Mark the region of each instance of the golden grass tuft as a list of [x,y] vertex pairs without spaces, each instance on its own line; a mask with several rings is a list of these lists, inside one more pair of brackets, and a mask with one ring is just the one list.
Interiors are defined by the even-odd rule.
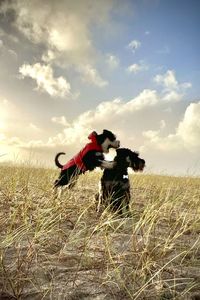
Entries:
[[73,190],[65,192],[58,200],[52,191],[52,184],[58,172],[52,170],[27,167],[14,167],[1,166],[0,171],[0,255],[0,299],[85,299],[89,300],[102,299],[147,299],[151,300],[180,299],[200,299],[200,178],[184,177],[174,177],[150,175],[130,175],[132,189],[131,218],[120,218],[106,209],[100,214],[96,212],[96,205],[94,196],[98,189],[98,183],[101,173],[93,172],[80,177],[78,183]]

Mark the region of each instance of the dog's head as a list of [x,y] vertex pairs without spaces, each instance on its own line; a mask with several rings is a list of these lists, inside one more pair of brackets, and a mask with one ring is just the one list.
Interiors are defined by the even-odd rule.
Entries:
[[134,152],[129,149],[125,148],[116,149],[117,155],[114,160],[117,162],[117,166],[120,168],[126,168],[131,167],[135,172],[139,171],[143,171],[143,170],[145,166],[145,160],[140,158],[138,152]]
[[120,144],[120,142],[121,141],[117,140],[116,135],[111,132],[112,131],[106,130],[104,129],[102,134],[98,135],[97,136],[97,140],[99,144],[101,144],[103,152],[106,153],[108,153],[110,148],[114,148],[115,149],[119,148]]

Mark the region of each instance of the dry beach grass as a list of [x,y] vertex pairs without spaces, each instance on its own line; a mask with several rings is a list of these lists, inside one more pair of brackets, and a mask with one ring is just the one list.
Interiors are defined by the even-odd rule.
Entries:
[[149,175],[130,175],[132,189],[131,218],[119,218],[107,210],[98,214],[95,209],[96,205],[94,197],[97,190],[100,173],[94,172],[80,177],[77,185],[73,190],[65,192],[60,199],[56,199],[52,192],[52,183],[56,177],[57,171],[40,168],[0,166],[0,173],[0,280],[0,299],[67,299],[71,300],[80,299],[94,300],[135,299],[163,300],[168,299],[200,299],[200,178],[184,177],[173,177]]

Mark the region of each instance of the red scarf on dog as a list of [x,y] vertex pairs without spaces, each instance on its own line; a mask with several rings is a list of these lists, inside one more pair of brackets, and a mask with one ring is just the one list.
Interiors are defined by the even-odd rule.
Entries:
[[86,144],[86,146],[77,154],[69,161],[63,166],[62,170],[65,170],[72,166],[76,165],[83,173],[86,171],[87,171],[87,169],[83,162],[83,157],[90,151],[94,150],[99,152],[103,152],[102,149],[101,145],[98,144],[96,138],[97,134],[94,130],[88,137],[91,141],[90,143]]

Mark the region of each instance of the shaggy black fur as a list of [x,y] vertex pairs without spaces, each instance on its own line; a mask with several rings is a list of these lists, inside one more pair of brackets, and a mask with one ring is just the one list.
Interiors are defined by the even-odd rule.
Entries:
[[112,170],[105,169],[102,176],[101,181],[100,191],[97,197],[99,202],[98,205],[98,210],[99,210],[101,203],[107,207],[108,206],[114,211],[118,211],[121,215],[123,211],[123,207],[125,207],[127,213],[129,211],[130,193],[130,184],[128,174],[128,167],[131,167],[135,172],[139,171],[143,171],[145,164],[145,160],[139,158],[139,153],[130,150],[126,148],[121,148],[116,150],[117,155],[113,160],[117,163]]

